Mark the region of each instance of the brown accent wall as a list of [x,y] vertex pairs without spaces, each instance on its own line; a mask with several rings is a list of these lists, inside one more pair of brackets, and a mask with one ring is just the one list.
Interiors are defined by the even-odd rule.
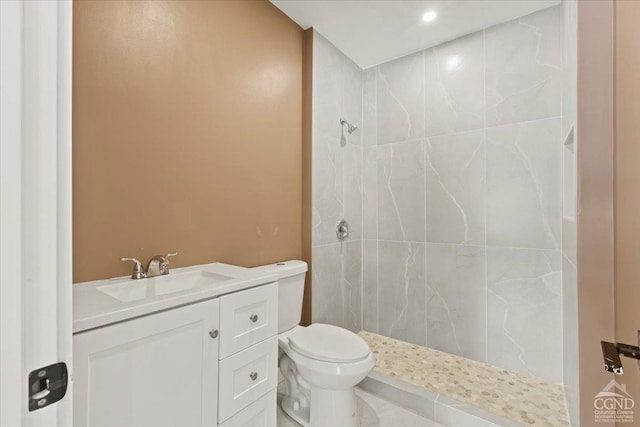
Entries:
[[221,261],[247,267],[287,259],[299,259],[303,254],[302,95],[303,31],[268,1],[153,1],[74,1],[73,38],[73,203],[74,283],[129,274],[132,266],[119,261],[121,256],[133,256],[145,261],[154,255],[176,250],[180,255],[171,261],[174,267]]
[[577,125],[578,203],[578,286],[579,340],[580,426],[607,426],[609,424],[595,423],[593,401],[595,396],[614,377],[604,371],[600,340],[614,340],[614,293],[613,188],[613,1],[578,1],[578,74],[577,79],[578,111]]
[[312,89],[313,67],[313,29],[309,28],[304,33],[303,76],[303,90],[302,95],[303,99],[302,116],[302,185],[303,189],[302,198],[302,259],[306,261],[309,267],[306,278],[306,284],[303,303],[302,324],[307,325],[312,324],[312,249],[312,195],[311,191],[312,179]]
[[[619,1],[615,3],[615,194],[615,268],[616,339],[621,342],[637,345],[637,332],[640,328],[640,79],[640,1]],[[622,359],[626,373],[617,380],[627,385],[627,390],[636,401],[636,425],[640,425],[640,368],[632,359]]]

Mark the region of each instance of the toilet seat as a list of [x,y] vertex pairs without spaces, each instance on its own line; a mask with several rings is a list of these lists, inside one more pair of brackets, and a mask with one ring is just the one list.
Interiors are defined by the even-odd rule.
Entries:
[[325,324],[313,324],[305,328],[300,328],[294,331],[288,338],[290,349],[301,355],[317,360],[326,362],[343,363],[355,363],[366,359],[370,354],[370,350],[366,342],[356,334],[343,328]]

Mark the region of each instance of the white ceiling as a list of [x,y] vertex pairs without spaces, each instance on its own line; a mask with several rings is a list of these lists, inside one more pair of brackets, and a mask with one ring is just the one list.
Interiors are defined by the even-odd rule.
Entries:
[[[269,0],[304,29],[313,27],[358,64],[361,68],[367,68],[456,38],[560,3],[560,0]],[[435,21],[427,23],[422,20],[423,13],[433,9],[439,14]]]

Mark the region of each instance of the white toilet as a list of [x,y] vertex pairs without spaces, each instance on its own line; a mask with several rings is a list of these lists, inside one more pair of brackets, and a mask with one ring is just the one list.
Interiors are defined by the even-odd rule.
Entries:
[[353,427],[357,426],[355,386],[368,375],[374,365],[374,357],[366,342],[356,334],[343,328],[324,324],[313,324],[307,327],[299,326],[301,317],[303,294],[307,264],[301,261],[287,261],[280,263],[257,267],[278,274],[279,290],[278,330],[280,352],[279,367],[286,381],[287,389],[281,405],[286,414],[305,427]]

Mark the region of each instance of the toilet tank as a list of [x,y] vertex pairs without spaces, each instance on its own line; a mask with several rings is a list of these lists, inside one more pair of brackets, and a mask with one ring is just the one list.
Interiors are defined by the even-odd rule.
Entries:
[[291,329],[298,325],[301,320],[302,306],[306,271],[307,273],[307,265],[304,261],[292,260],[256,267],[255,268],[267,271],[278,275],[278,334],[282,333]]

